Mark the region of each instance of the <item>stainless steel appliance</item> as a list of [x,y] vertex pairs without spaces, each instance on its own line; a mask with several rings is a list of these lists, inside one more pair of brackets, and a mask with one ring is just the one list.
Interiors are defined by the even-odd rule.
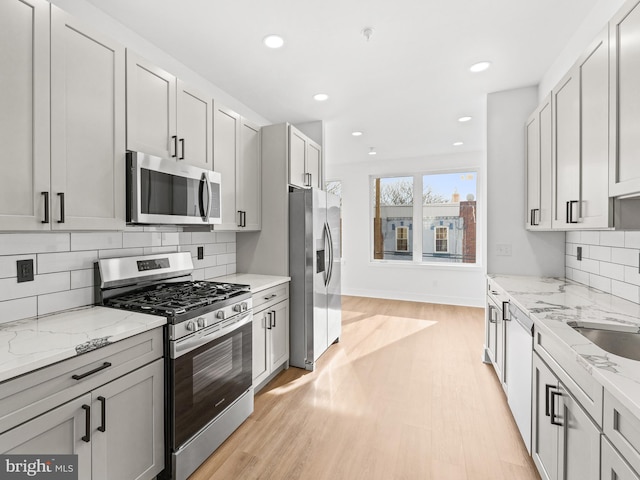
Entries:
[[169,253],[126,258],[103,259],[98,262],[100,277],[99,302],[110,307],[163,316],[167,318],[166,351],[166,468],[161,478],[185,479],[253,412],[252,365],[252,301],[249,287],[245,285],[191,280],[192,262],[190,253]]
[[317,359],[333,343],[339,340],[341,333],[340,245],[340,199],[319,189],[301,189],[289,192],[289,264],[291,280],[290,289],[290,365],[309,370],[314,370]]
[[137,152],[127,151],[126,183],[127,187],[127,221],[132,223],[147,224],[221,224],[221,177],[219,173],[182,163],[177,160],[169,160]]

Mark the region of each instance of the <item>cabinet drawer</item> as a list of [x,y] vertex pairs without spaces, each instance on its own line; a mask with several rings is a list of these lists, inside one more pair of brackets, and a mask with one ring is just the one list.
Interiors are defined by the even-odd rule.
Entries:
[[640,479],[624,459],[615,449],[608,440],[606,436],[601,436],[601,474],[600,478],[603,480],[609,479],[624,480],[640,480]]
[[289,294],[289,282],[258,292],[254,293],[252,297],[254,313],[258,313],[262,310],[282,301],[288,298]]
[[12,428],[49,410],[54,406],[64,403],[163,356],[163,328],[157,328],[112,344],[35,371],[0,384],[0,433]]
[[496,288],[496,285],[490,278],[487,282],[487,295],[488,299],[492,300],[502,312],[503,319],[508,321],[509,317],[509,304],[510,300],[509,296],[501,291],[500,289]]
[[534,349],[547,364],[572,395],[576,398],[598,426],[602,427],[603,387],[585,370],[588,366],[584,360],[568,346],[553,336],[543,331],[536,324],[534,340]]
[[604,395],[604,421],[603,429],[610,442],[614,445],[636,471],[640,471],[640,420],[636,417],[613,396],[609,392],[605,390]]

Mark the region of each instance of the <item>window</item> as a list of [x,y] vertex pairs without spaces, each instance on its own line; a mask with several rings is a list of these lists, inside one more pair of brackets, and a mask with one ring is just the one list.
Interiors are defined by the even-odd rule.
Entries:
[[435,249],[435,253],[448,253],[449,250],[448,245],[448,234],[449,230],[448,227],[439,226],[434,229],[435,239],[434,238]]
[[343,239],[342,230],[342,186],[341,181],[336,180],[334,181],[329,181],[325,182],[325,192],[335,195],[340,198],[340,216],[339,235],[340,247],[339,256],[342,257],[342,237]]
[[420,263],[476,263],[476,219],[477,171],[465,171],[390,177],[373,177],[371,186],[373,226],[372,234],[373,260],[396,260]]
[[408,227],[401,226],[396,228],[396,250],[401,251],[408,251]]

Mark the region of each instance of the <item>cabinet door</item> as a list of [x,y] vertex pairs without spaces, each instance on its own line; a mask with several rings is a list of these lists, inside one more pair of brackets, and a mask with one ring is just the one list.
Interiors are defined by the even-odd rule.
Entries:
[[121,45],[83,25],[73,17],[52,5],[51,10],[51,133],[51,225],[53,229],[122,229],[125,224],[125,166],[125,50]]
[[309,186],[305,168],[306,168],[307,142],[307,138],[298,130],[294,126],[289,126],[289,184],[299,187],[304,188]]
[[[533,459],[543,480],[556,480],[558,475],[558,426],[551,423],[551,392],[557,391],[558,385],[557,378],[538,356],[534,352],[533,357],[533,386],[532,429],[532,446],[531,451]],[[555,414],[558,410],[557,405]]]
[[127,93],[126,105],[127,125],[127,149],[165,158],[177,158],[176,101],[176,78],[172,75],[140,57],[128,49],[126,53],[127,63],[126,83]]
[[182,81],[177,80],[177,114],[178,160],[193,165],[210,170],[212,170],[212,140],[213,130],[212,126],[213,116],[213,101],[211,97],[190,87]]
[[580,78],[580,138],[581,144],[580,159],[580,223],[586,228],[607,228],[612,217],[609,213],[608,183],[603,180],[608,177],[609,133],[609,120],[608,116],[609,104],[609,64],[608,31],[605,29],[578,62]]
[[600,434],[599,430],[574,398],[570,396],[561,383],[560,390],[562,396],[561,407],[561,412],[559,420],[562,425],[559,438],[559,456],[558,461],[561,471],[559,476],[560,480],[600,480]]
[[600,478],[603,480],[640,480],[640,479],[633,470],[609,442],[604,434],[601,438],[601,457]]
[[120,378],[93,391],[92,396],[92,424],[94,429],[92,435],[93,453],[92,480],[129,479],[145,479],[152,478],[164,468],[164,378],[163,359],[150,364]]
[[286,301],[277,304],[270,309],[271,319],[271,328],[270,332],[271,340],[270,369],[272,371],[278,367],[288,359],[289,355],[289,303],[287,299]]
[[486,314],[487,318],[486,325],[487,332],[486,333],[486,345],[491,362],[495,364],[496,356],[496,334],[497,336],[496,328],[497,322],[496,318],[497,312],[496,308],[490,303],[487,305]]
[[50,223],[41,223],[45,218],[45,193],[49,196],[50,184],[50,167],[49,144],[50,135],[49,108],[49,2],[42,0],[3,0],[0,4],[0,89],[0,141],[3,151],[0,161],[0,230],[50,230]]
[[538,221],[538,228],[550,229],[552,225],[553,197],[553,139],[552,110],[550,95],[543,103],[539,110],[539,146],[540,166],[539,189],[540,193],[539,206],[540,209]]
[[495,360],[494,366],[501,384],[504,388],[505,371],[504,369],[505,351],[505,323],[502,310],[498,309],[496,312],[496,335]]
[[538,223],[538,218],[540,214],[540,153],[539,130],[539,112],[537,109],[528,120],[525,129],[526,156],[527,194],[526,223],[527,228],[535,227]]
[[554,115],[555,146],[554,150],[555,192],[555,208],[553,226],[559,228],[578,228],[580,191],[580,134],[579,81],[575,67],[569,73],[552,93],[554,105],[553,111]]
[[269,321],[268,312],[264,310],[254,314],[253,318],[252,339],[252,377],[254,386],[258,385],[270,374],[269,370],[270,366],[268,358],[267,339],[267,326]]
[[610,79],[610,150],[609,195],[616,196],[640,192],[640,138],[637,133],[640,129],[640,72],[640,44],[637,39],[640,28],[640,1],[630,1],[610,20],[609,27],[611,60]]
[[240,115],[220,105],[215,105],[214,112],[214,153],[213,162],[214,170],[221,174],[221,193],[222,223],[214,226],[214,230],[239,230],[240,218],[236,203],[236,171],[239,148]]
[[310,175],[308,182],[312,187],[324,190],[322,179],[322,162],[321,147],[317,144],[307,139],[306,167],[304,172]]
[[[37,454],[41,455],[72,454],[78,454],[78,479],[91,479],[92,461],[92,446],[95,432],[87,422],[87,412],[91,413],[90,409],[91,401],[91,394],[85,394],[42,415],[0,435],[0,451],[4,454]],[[89,437],[84,437],[89,433]]]
[[242,211],[244,216],[243,230],[261,230],[261,140],[260,127],[242,119],[240,126],[240,153],[238,161],[236,184],[237,194],[238,210]]

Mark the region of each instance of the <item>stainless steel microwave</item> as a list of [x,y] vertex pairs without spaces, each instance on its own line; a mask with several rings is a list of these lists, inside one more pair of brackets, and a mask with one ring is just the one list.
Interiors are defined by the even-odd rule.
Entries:
[[160,158],[139,152],[127,151],[127,222],[141,224],[169,224],[173,225],[194,224],[204,225],[221,223],[221,177],[219,173],[176,161]]

